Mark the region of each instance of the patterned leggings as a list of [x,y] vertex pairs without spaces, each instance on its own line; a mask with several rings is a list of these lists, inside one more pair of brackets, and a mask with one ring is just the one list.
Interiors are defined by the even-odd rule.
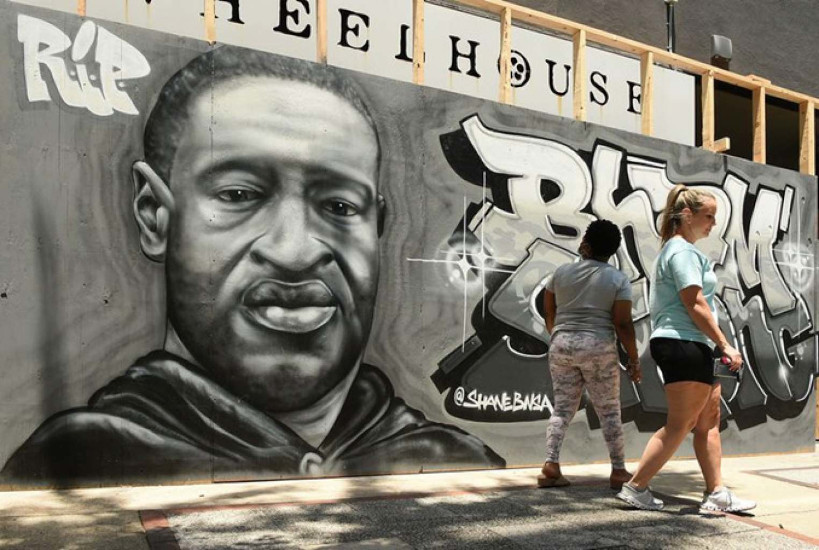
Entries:
[[599,418],[613,468],[624,469],[624,445],[619,394],[620,378],[618,357],[614,341],[610,338],[604,338],[591,333],[562,331],[552,338],[549,353],[549,363],[554,393],[554,410],[549,421],[546,444],[546,462],[559,462],[560,451],[566,431],[578,407],[584,383]]

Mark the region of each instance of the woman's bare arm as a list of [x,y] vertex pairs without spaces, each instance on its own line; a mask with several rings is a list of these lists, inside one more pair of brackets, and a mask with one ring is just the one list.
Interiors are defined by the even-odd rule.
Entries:
[[730,358],[734,370],[738,369],[742,363],[742,357],[738,350],[731,346],[723,333],[720,329],[702,292],[702,287],[692,285],[679,291],[680,298],[695,326],[717,345],[724,354]]
[[612,319],[615,331],[629,358],[627,368],[630,378],[637,383],[641,380],[641,372],[632,316],[632,302],[629,300],[615,300],[612,310]]

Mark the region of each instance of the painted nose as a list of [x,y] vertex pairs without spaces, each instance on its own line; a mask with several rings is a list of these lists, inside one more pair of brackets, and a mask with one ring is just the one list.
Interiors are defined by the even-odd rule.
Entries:
[[301,197],[291,199],[283,199],[272,212],[268,213],[270,219],[263,234],[259,236],[253,244],[250,252],[252,260],[258,263],[270,265],[286,274],[298,274],[308,272],[331,261],[333,257],[331,249],[315,235],[314,229],[311,225],[311,215],[309,206]]

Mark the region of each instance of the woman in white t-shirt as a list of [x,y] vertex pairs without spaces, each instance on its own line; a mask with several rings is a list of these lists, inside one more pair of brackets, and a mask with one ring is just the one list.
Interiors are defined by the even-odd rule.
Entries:
[[651,354],[662,372],[668,411],[666,424],[654,434],[648,443],[632,479],[624,485],[617,497],[636,508],[648,510],[661,510],[664,504],[650,493],[648,483],[674,454],[688,433],[694,431],[694,448],[706,486],[700,509],[712,511],[745,511],[755,507],[755,502],[738,498],[721,483],[721,445],[719,427],[721,386],[714,373],[713,344],[737,372],[742,364],[741,354],[730,343],[718,326],[714,300],[717,284],[717,278],[707,257],[694,246],[695,242],[708,236],[716,221],[717,204],[714,195],[704,190],[678,185],[669,192],[661,223],[662,249],[656,263],[650,298],[652,329],[650,340]]
[[569,485],[569,481],[560,473],[559,454],[566,431],[577,409],[585,385],[600,421],[612,464],[611,487],[617,489],[631,477],[624,465],[624,447],[619,394],[620,366],[615,337],[616,332],[628,355],[628,372],[632,380],[640,381],[640,369],[631,312],[632,306],[631,286],[627,276],[606,262],[620,246],[621,234],[616,225],[606,220],[597,220],[588,226],[579,248],[581,261],[560,266],[547,283],[544,298],[546,328],[550,334],[549,365],[554,393],[554,405],[547,432],[546,461],[538,478],[538,487],[556,487]]

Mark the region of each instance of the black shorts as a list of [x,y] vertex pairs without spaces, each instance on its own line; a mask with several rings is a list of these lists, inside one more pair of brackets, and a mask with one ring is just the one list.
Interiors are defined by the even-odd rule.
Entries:
[[698,342],[668,338],[654,338],[650,340],[651,356],[660,368],[663,375],[665,384],[683,381],[692,381],[701,382],[712,386],[716,379],[714,375],[713,364],[713,350],[705,344]]

